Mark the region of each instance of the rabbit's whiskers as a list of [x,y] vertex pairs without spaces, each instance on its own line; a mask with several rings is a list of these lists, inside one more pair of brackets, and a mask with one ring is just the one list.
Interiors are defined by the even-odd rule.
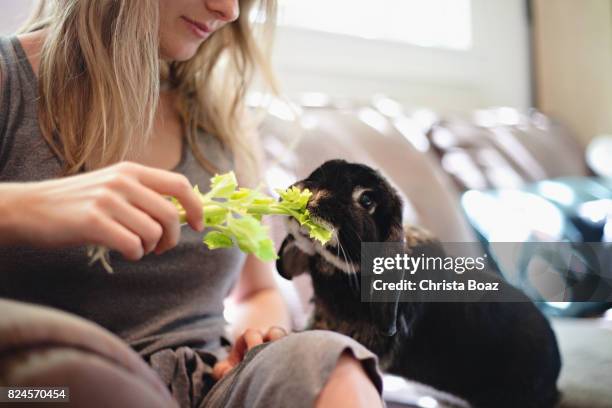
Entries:
[[340,241],[338,241],[338,248],[342,251],[346,264],[349,265],[350,270],[348,272],[348,277],[351,288],[355,293],[359,293],[359,282],[357,277],[357,273],[351,258],[347,255],[345,250]]
[[[349,286],[351,290],[355,290],[354,289],[353,281],[350,275],[352,275],[352,273],[349,273],[348,282],[349,280]],[[337,249],[337,253],[336,255],[339,259],[340,257],[340,255],[341,245],[339,241],[338,244],[336,248]],[[346,263],[348,264],[348,261],[345,254],[343,249],[342,248],[343,256],[344,258]]]

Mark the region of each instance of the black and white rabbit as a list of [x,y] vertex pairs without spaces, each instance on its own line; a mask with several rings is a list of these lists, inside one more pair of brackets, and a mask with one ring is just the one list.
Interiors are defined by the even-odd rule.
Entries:
[[542,408],[553,407],[558,399],[556,383],[561,363],[555,336],[547,320],[531,301],[507,303],[362,302],[357,286],[360,281],[361,242],[405,242],[407,246],[426,248],[429,252],[442,251],[442,247],[425,232],[413,227],[404,229],[402,222],[402,203],[397,193],[379,173],[367,166],[333,159],[323,164],[305,179],[295,184],[314,192],[307,208],[319,221],[334,226],[333,238],[324,246],[312,241],[294,220],[288,222],[288,234],[281,246],[277,267],[281,275],[288,279],[305,272],[311,274],[314,292],[314,312],[310,328],[336,331],[348,335],[360,342],[378,355],[384,371],[423,383],[464,398],[474,407]]

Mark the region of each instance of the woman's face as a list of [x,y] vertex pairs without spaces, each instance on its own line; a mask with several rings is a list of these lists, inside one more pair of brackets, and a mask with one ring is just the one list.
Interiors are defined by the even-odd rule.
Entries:
[[159,0],[160,4],[160,54],[162,59],[170,61],[183,61],[188,60],[194,56],[202,42],[206,40],[212,33],[225,25],[237,19],[239,15],[239,7],[238,0]]

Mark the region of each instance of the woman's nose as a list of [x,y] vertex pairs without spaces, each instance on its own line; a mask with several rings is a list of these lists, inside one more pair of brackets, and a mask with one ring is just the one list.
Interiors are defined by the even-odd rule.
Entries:
[[208,10],[214,14],[217,18],[221,20],[229,23],[234,21],[238,18],[240,13],[238,0],[205,0],[206,6]]

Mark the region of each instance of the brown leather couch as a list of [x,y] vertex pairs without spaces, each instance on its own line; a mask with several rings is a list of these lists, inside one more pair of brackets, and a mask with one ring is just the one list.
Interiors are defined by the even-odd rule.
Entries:
[[[336,158],[362,162],[379,169],[398,189],[405,199],[405,221],[422,225],[429,229],[444,242],[477,242],[476,237],[467,224],[459,208],[460,193],[468,189],[511,188],[547,178],[589,175],[582,148],[569,130],[560,123],[536,111],[521,113],[511,108],[495,108],[467,114],[440,115],[424,110],[409,112],[393,109],[391,115],[382,107],[394,102],[374,99],[368,103],[354,104],[338,100],[314,106],[296,106],[297,118],[273,103],[262,130],[270,168],[268,182],[274,187],[282,187],[305,176],[326,160]],[[612,315],[607,318],[579,319],[553,319],[553,325],[562,351],[563,367],[559,383],[563,396],[560,408],[594,407],[612,407]],[[307,275],[294,279],[301,307],[293,312],[297,317],[296,324],[303,324],[310,309],[311,288]]]

